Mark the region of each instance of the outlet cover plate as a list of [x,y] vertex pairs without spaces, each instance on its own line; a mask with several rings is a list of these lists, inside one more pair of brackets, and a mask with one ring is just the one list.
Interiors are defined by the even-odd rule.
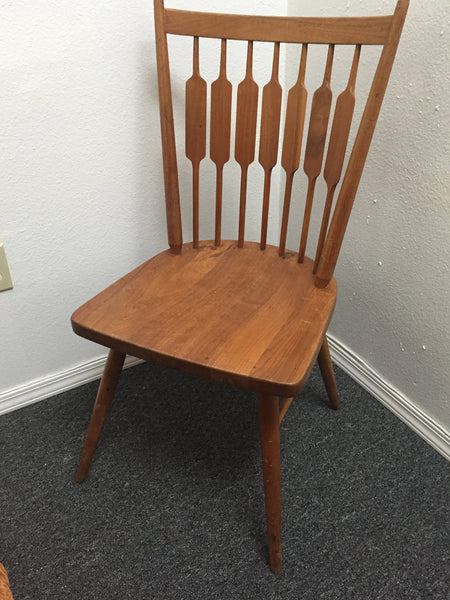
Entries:
[[8,290],[13,288],[13,286],[8,264],[7,262],[5,250],[3,244],[0,244],[0,292]]

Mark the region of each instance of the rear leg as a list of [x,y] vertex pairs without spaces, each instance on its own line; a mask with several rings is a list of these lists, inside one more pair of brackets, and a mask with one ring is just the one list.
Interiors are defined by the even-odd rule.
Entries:
[[337,389],[329,348],[326,335],[323,340],[321,348],[318,355],[318,362],[321,373],[327,392],[331,408],[335,410],[339,409],[340,404]]

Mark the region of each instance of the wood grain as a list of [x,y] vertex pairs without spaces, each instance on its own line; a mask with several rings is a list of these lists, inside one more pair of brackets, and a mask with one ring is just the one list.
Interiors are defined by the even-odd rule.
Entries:
[[260,245],[262,250],[266,247],[270,194],[271,177],[272,169],[277,164],[281,110],[282,89],[278,79],[280,45],[276,42],[274,49],[271,80],[263,87],[261,118],[261,123],[259,157],[259,161],[265,171],[264,184],[261,235]]
[[330,353],[327,339],[325,335],[318,357],[318,362],[321,373],[327,392],[329,398],[330,406],[335,410],[339,409],[340,404],[337,389]]
[[162,145],[167,225],[169,246],[175,254],[181,253],[182,242],[183,244],[180,204],[177,162],[175,142],[173,112],[167,41],[165,29],[163,0],[154,0],[154,14],[159,98],[161,131],[161,141]]
[[167,33],[205,37],[260,41],[326,44],[382,44],[386,41],[392,21],[392,16],[363,17],[318,17],[280,17],[210,13],[172,9],[165,9],[165,25]]
[[222,195],[223,189],[223,167],[229,161],[230,153],[231,113],[232,91],[232,83],[227,79],[226,68],[226,59],[227,43],[225,39],[221,40],[221,53],[219,77],[211,84],[211,112],[210,135],[210,156],[216,167],[216,203],[215,226],[215,244],[220,246],[221,240]]
[[[80,307],[72,316],[72,327],[77,334],[111,349],[101,382],[77,477],[80,482],[85,478],[126,354],[259,393],[259,414],[270,562],[272,572],[281,571],[281,500],[279,423],[293,396],[302,391],[317,357],[332,408],[338,408],[339,403],[326,334],[336,300],[335,266],[388,81],[409,1],[399,0],[393,16],[368,18],[304,18],[224,15],[164,9],[163,0],[154,0],[155,27],[168,236],[170,249],[153,257]],[[186,154],[193,166],[194,242],[183,246],[167,40],[168,33],[194,36],[193,73],[186,85]],[[241,181],[238,241],[221,240],[222,182],[223,165],[230,159],[231,105],[232,88],[226,74],[227,38],[248,40],[246,74],[237,91],[235,157],[241,168]],[[211,87],[211,124],[210,153],[217,170],[215,240],[201,242],[198,229],[199,167],[206,151],[206,84],[199,72],[199,36],[221,38],[220,75]],[[323,84],[314,94],[304,162],[309,184],[299,254],[285,250],[293,176],[299,166],[307,93],[304,85],[307,43],[323,43],[329,46]],[[263,91],[259,160],[265,173],[261,243],[244,242],[248,168],[255,156],[258,87],[252,77],[253,43],[256,39],[275,43],[271,78]],[[271,173],[278,156],[281,89],[278,80],[280,42],[303,43],[297,83],[289,91],[281,163],[287,175],[279,249],[266,243]],[[356,49],[347,88],[338,98],[325,166],[327,195],[315,263],[304,255],[316,179],[321,171],[331,103],[330,81],[334,44],[356,44]],[[329,228],[328,223],[334,192],[341,175],[354,103],[354,87],[361,43],[384,45]]]
[[281,401],[279,408],[279,424],[281,425],[282,422],[294,398],[292,397],[290,398],[283,398]]
[[86,477],[101,434],[106,417],[109,411],[114,394],[123,366],[125,358],[125,354],[115,350],[111,349],[108,356],[96,399],[84,445],[77,473],[76,480],[78,483],[82,483]]
[[194,36],[193,43],[193,75],[187,80],[185,94],[186,98],[185,107],[185,152],[188,159],[191,160],[193,169],[193,241],[194,247],[198,247],[199,239],[199,167],[201,160],[206,156],[206,119],[207,85],[205,80],[201,77],[199,69],[199,39]]
[[253,48],[253,43],[249,40],[248,45],[246,71],[244,80],[238,86],[237,98],[235,148],[235,158],[241,168],[240,204],[239,215],[239,222],[238,243],[239,247],[243,247],[244,241],[247,185],[247,174],[249,165],[254,161],[255,153],[257,116],[258,90],[258,86],[254,80],[252,74]]
[[269,549],[269,560],[271,571],[278,574],[281,570],[281,486],[280,463],[280,442],[278,398],[274,396],[261,395],[259,401],[259,416],[263,474],[268,543]]
[[308,178],[308,185],[298,257],[299,263],[304,260],[307,241],[315,187],[316,180],[321,171],[332,98],[330,83],[332,65],[334,53],[334,45],[329,45],[324,76],[322,84],[315,92],[313,97],[304,163],[304,171]]
[[6,570],[4,566],[0,562],[0,600],[14,600],[11,592],[8,575]]
[[186,243],[180,256],[163,252],[124,277],[76,311],[72,318],[74,330],[82,336],[125,353],[247,389],[284,397],[295,396],[303,386],[315,360],[334,307],[336,290],[334,282],[322,291],[315,287],[311,259],[299,265],[295,253],[280,260],[277,248],[268,245],[263,253],[257,243],[247,241],[244,248],[238,248],[236,241],[225,241],[218,247],[212,242],[201,242],[198,250]]
[[361,48],[361,45],[356,45],[348,82],[346,89],[338,96],[331,131],[324,171],[324,176],[327,186],[327,193],[317,246],[314,267],[314,273],[316,272],[325,239],[327,229],[335,190],[341,176],[355,104],[355,84]]
[[307,91],[304,83],[307,55],[307,45],[303,43],[297,80],[293,87],[289,90],[286,110],[283,147],[281,162],[282,166],[286,173],[286,179],[279,247],[279,253],[282,257],[285,252],[286,241],[292,191],[293,177],[299,166],[307,99]]

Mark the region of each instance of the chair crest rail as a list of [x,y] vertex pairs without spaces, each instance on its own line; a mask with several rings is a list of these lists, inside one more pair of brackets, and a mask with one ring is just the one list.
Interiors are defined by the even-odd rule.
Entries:
[[165,9],[165,19],[164,24],[166,33],[202,37],[224,38],[237,40],[325,44],[369,44],[380,45],[385,43],[389,34],[393,16],[359,17],[343,17],[319,18],[257,16],[247,15],[235,15],[181,10],[177,9]]

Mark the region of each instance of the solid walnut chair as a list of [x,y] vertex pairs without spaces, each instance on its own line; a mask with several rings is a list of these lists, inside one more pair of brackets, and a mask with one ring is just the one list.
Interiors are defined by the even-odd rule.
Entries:
[[[293,396],[301,392],[317,357],[332,408],[338,409],[339,403],[326,334],[335,303],[337,288],[333,273],[381,105],[408,6],[408,0],[399,0],[394,15],[365,18],[310,18],[227,15],[164,9],[163,0],[154,1],[160,108],[169,249],[152,258],[87,302],[71,317],[75,333],[110,348],[79,465],[77,481],[84,481],[127,354],[258,393],[259,413],[270,566],[275,573],[281,570],[281,509],[279,424]],[[193,242],[183,244],[167,39],[167,33],[193,37],[193,73],[186,83],[185,152],[193,171]],[[206,153],[207,109],[207,84],[200,74],[199,41],[203,36],[221,39],[219,75],[210,88],[210,133],[209,154],[216,167],[215,226],[214,241],[199,240],[199,166]],[[322,85],[313,93],[303,163],[308,184],[298,252],[285,250],[294,173],[299,169],[307,100],[305,73],[309,44],[322,44],[328,47]],[[268,42],[274,51],[267,84],[263,87],[259,134],[259,161],[264,173],[260,243],[244,241],[248,167],[255,159],[258,121],[258,86],[252,76],[254,42]],[[329,225],[335,191],[341,178],[354,109],[356,76],[363,45],[380,45],[382,50]],[[224,166],[230,159],[231,127],[235,132],[234,158],[241,168],[239,215],[236,219],[237,240],[222,240],[222,195]],[[280,154],[285,177],[284,201],[278,247],[266,244],[272,171]],[[285,115],[281,120],[282,89],[278,79],[280,43],[296,44],[299,56],[298,79],[288,92]],[[237,88],[235,121],[231,120],[232,86],[227,77],[227,40],[246,40],[245,77]],[[305,256],[315,185],[323,165],[327,190],[314,260]],[[335,45],[351,45],[354,49],[345,90],[339,96],[331,119],[332,94],[330,84]]]

